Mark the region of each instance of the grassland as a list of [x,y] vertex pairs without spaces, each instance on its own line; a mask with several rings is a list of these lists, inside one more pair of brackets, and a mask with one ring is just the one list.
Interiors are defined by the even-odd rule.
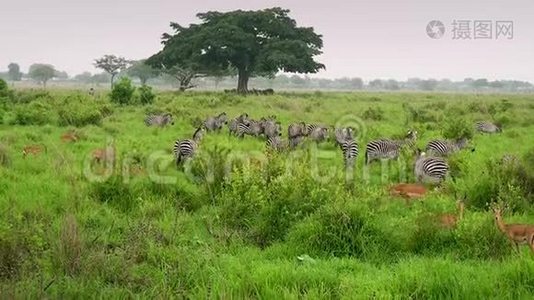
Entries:
[[[524,246],[518,255],[496,227],[487,204],[494,202],[508,205],[505,222],[534,223],[533,197],[534,175],[534,95],[515,95],[412,93],[293,93],[245,97],[216,93],[160,93],[153,105],[114,106],[103,93],[93,98],[76,91],[43,91],[18,90],[0,111],[0,210],[0,298],[263,298],[326,298],[330,299],[387,298],[525,299],[534,296],[534,255]],[[308,146],[295,152],[265,156],[263,140],[250,137],[241,140],[228,135],[227,129],[204,137],[199,155],[183,171],[175,168],[171,151],[175,139],[190,137],[200,119],[224,111],[231,117],[246,112],[254,118],[275,114],[285,127],[293,121],[321,122],[331,125],[357,127],[360,150],[371,138],[401,136],[409,129],[418,129],[421,149],[431,138],[471,135],[474,152],[464,151],[450,158],[451,175],[442,188],[430,193],[423,201],[407,204],[388,195],[387,188],[391,183],[413,181],[413,155],[408,151],[398,162],[376,163],[365,169],[361,154],[352,177],[344,173],[341,153],[332,142]],[[119,157],[109,177],[101,166],[90,163],[92,150],[114,143]],[[440,213],[454,213],[456,197],[466,196],[467,212],[455,229],[443,229],[436,221]],[[176,124],[166,128],[149,128],[142,123],[146,112],[172,111]],[[503,133],[495,135],[476,134],[471,131],[474,120],[498,120],[504,127]],[[505,153],[517,155],[521,166],[508,168],[498,162]],[[23,158],[22,149],[28,145],[42,145],[47,151]],[[61,142],[61,134],[74,129],[82,139],[74,143]]]

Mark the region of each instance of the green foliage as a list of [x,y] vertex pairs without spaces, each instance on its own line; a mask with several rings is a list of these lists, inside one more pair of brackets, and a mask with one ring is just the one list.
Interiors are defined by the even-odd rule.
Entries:
[[[247,92],[248,77],[259,75],[271,75],[282,70],[286,72],[315,73],[325,66],[313,60],[314,56],[321,54],[322,42],[321,36],[315,33],[312,28],[297,27],[295,21],[288,16],[289,11],[279,8],[272,8],[255,11],[245,11],[239,10],[222,13],[218,12],[197,13],[202,23],[184,27],[172,22],[171,27],[175,31],[174,35],[164,34],[163,39],[164,49],[148,59],[147,63],[160,69],[163,64],[167,69],[176,66],[186,70],[215,72],[219,73],[232,67],[238,70],[238,92]],[[199,53],[194,55],[190,53]]]
[[17,106],[14,110],[14,120],[12,120],[12,124],[25,125],[41,125],[53,123],[55,122],[56,116],[55,112],[52,110],[52,106],[48,103],[41,100],[37,101],[32,101],[31,103]]
[[443,125],[442,132],[443,137],[450,139],[456,139],[467,138],[469,139],[473,137],[473,123],[469,120],[463,117],[457,116],[452,116],[447,118]]
[[56,71],[54,67],[52,65],[44,64],[34,64],[30,66],[28,75],[33,79],[40,83],[42,83],[44,87],[46,87],[46,83],[56,75]]
[[95,182],[91,184],[90,194],[94,199],[103,203],[108,203],[123,212],[128,212],[132,210],[136,207],[137,199],[134,193],[129,185],[125,183],[122,177],[114,173],[112,176],[103,182]]
[[132,104],[133,98],[134,93],[136,88],[132,84],[130,79],[126,77],[123,77],[114,85],[110,95],[111,102],[122,105],[127,105]]
[[369,120],[380,121],[384,119],[384,114],[383,110],[379,107],[370,107],[363,113],[362,117],[367,120]]
[[92,124],[97,126],[102,123],[103,115],[98,104],[90,100],[87,96],[81,95],[74,95],[76,96],[66,97],[58,109],[58,124],[61,126],[73,126],[80,127]]
[[[482,299],[528,299],[534,292],[534,265],[529,248],[521,245],[519,255],[496,226],[487,204],[497,202],[508,206],[503,215],[505,223],[531,223],[533,211],[534,163],[532,109],[529,96],[507,94],[507,111],[500,111],[502,95],[484,94],[479,95],[402,93],[306,93],[286,92],[271,96],[240,96],[211,92],[158,92],[152,104],[144,106],[115,106],[102,97],[90,97],[75,91],[49,89],[46,93],[19,88],[5,116],[14,126],[0,126],[0,209],[5,215],[0,221],[0,298],[265,298],[334,299],[355,298]],[[422,201],[409,202],[389,194],[388,188],[405,172],[403,182],[413,182],[413,156],[410,150],[396,163],[363,165],[365,141],[380,136],[402,138],[408,129],[418,129],[418,147],[435,138],[443,138],[443,129],[457,136],[463,129],[451,115],[471,122],[487,112],[469,111],[471,102],[486,108],[494,103],[495,117],[506,116],[511,120],[500,135],[473,135],[476,152],[462,151],[447,158],[454,176],[438,189],[431,189]],[[182,170],[174,168],[172,148],[175,139],[190,138],[194,128],[188,124],[225,111],[230,119],[246,112],[255,119],[275,114],[284,127],[297,120],[357,127],[360,150],[352,179],[347,182],[341,151],[331,143],[305,145],[297,150],[280,153],[266,153],[264,139],[247,136],[241,140],[229,135],[226,127],[219,133],[207,132],[195,157]],[[105,179],[105,164],[91,161],[95,149],[107,146],[113,135],[119,159],[112,174],[105,182],[97,182],[98,175]],[[378,103],[387,120],[372,121],[372,126],[363,127],[338,119],[349,112],[362,113]],[[177,125],[172,128],[149,128],[142,121],[147,112],[172,112]],[[455,214],[454,201],[465,195],[466,213],[454,228],[444,228],[439,222],[441,214]],[[32,116],[22,123],[36,123],[33,114],[40,111],[46,118],[44,126],[21,126],[15,123],[17,110]],[[22,158],[21,151],[26,145],[46,145],[49,151]],[[75,143],[62,143],[61,136],[71,130],[82,137]],[[105,117],[99,126],[83,117],[94,111]],[[410,106],[423,113],[406,123],[408,98]],[[517,160],[500,161],[504,153],[514,154]],[[82,130],[58,125],[86,124]]]
[[139,99],[141,104],[144,105],[148,104],[152,104],[156,96],[152,91],[152,87],[151,87],[147,85],[142,85],[142,86],[138,88],[139,94]]

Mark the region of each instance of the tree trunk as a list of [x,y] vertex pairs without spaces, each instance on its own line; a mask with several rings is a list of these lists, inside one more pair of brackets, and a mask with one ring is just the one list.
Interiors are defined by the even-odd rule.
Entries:
[[249,73],[244,69],[239,69],[238,78],[238,83],[237,92],[240,94],[244,94],[248,93],[248,87]]
[[113,89],[113,86],[115,74],[111,74],[111,89]]

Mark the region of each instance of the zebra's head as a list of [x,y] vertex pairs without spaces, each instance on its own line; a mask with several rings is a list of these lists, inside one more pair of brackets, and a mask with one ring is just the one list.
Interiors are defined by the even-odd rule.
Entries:
[[204,126],[199,126],[196,130],[193,135],[193,140],[195,140],[197,142],[201,141],[203,137],[205,130]]
[[174,125],[174,121],[171,113],[166,113],[165,115],[164,113],[163,119],[164,117],[164,122],[168,123],[169,124]]
[[417,131],[413,130],[410,130],[407,132],[406,139],[414,141],[417,139]]
[[220,124],[225,124],[229,123],[227,121],[227,117],[226,112],[223,112],[217,116],[217,120],[218,120]]

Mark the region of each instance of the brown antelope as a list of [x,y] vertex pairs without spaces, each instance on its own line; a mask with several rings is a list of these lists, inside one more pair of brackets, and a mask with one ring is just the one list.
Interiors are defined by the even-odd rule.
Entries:
[[42,145],[38,145],[34,144],[35,145],[28,145],[24,147],[22,153],[24,158],[29,154],[37,155],[41,153],[44,149],[46,152],[46,147]]
[[93,150],[92,155],[92,160],[97,163],[105,162],[109,162],[113,164],[115,160],[115,147],[113,146],[108,146],[105,148],[100,148]]
[[504,224],[502,217],[502,208],[493,208],[496,224],[499,230],[515,245],[517,252],[519,252],[519,244],[523,244],[525,243],[529,245],[532,252],[534,252],[534,225],[526,224]]
[[457,203],[457,207],[458,211],[457,215],[451,214],[443,214],[439,216],[439,222],[442,227],[447,228],[454,228],[457,224],[463,217],[465,206],[464,201],[462,200],[458,200]]
[[63,133],[61,137],[61,141],[64,142],[77,142],[79,139],[79,137],[77,133],[73,131],[70,131]]
[[407,200],[419,198],[423,197],[426,194],[427,190],[424,185],[416,184],[403,183],[392,186],[390,189],[390,194],[395,196],[399,196]]

